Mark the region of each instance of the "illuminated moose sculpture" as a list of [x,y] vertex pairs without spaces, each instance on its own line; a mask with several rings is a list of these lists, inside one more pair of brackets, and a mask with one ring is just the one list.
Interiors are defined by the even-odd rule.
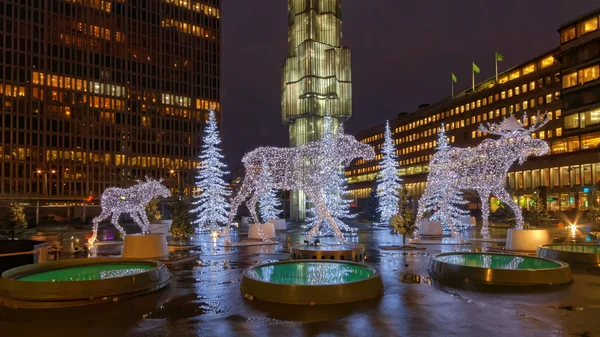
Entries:
[[[332,216],[324,201],[324,187],[338,172],[340,165],[348,166],[355,158],[362,158],[366,160],[374,160],[375,154],[371,146],[360,142],[351,136],[340,133],[331,139],[312,142],[293,148],[260,147],[246,154],[242,160],[246,170],[246,175],[240,191],[233,200],[231,205],[228,225],[225,227],[224,234],[227,238],[230,226],[239,206],[251,194],[253,195],[246,204],[256,222],[259,218],[256,213],[256,204],[263,194],[267,193],[272,188],[290,190],[303,190],[316,209],[316,223],[321,224],[326,218],[334,228],[335,236],[339,241],[344,241],[343,235]],[[308,240],[312,239],[318,232],[320,226],[314,226],[306,235]],[[260,174],[263,168],[269,170],[272,182],[263,181],[263,177],[268,175]],[[263,235],[259,228],[259,233],[264,241],[271,241]]]
[[[422,220],[425,206],[425,200],[430,200],[434,193],[441,191],[472,190],[477,192],[481,202],[483,225],[481,232],[483,238],[489,239],[490,235],[488,226],[489,206],[489,199],[492,194],[512,209],[515,215],[517,229],[523,229],[523,219],[521,209],[511,198],[505,187],[507,172],[516,160],[521,165],[531,155],[541,156],[548,153],[549,149],[546,141],[532,138],[530,134],[544,126],[549,119],[545,116],[540,117],[538,113],[532,126],[528,128],[522,126],[526,124],[527,116],[523,116],[523,125],[519,123],[513,115],[497,124],[479,125],[479,131],[490,134],[499,135],[500,139],[486,139],[475,148],[453,148],[435,153],[430,162],[430,170],[427,187],[420,201],[417,216],[417,224]],[[442,196],[442,201],[448,196]],[[415,236],[419,237],[418,230]]]
[[101,197],[101,204],[102,210],[101,214],[93,219],[93,234],[87,243],[92,244],[96,241],[99,222],[111,217],[111,222],[119,231],[124,237],[126,234],[124,230],[119,224],[118,221],[121,214],[127,213],[131,215],[136,224],[140,226],[143,234],[148,233],[149,223],[146,215],[145,208],[146,204],[156,197],[168,198],[171,194],[168,188],[161,184],[162,180],[155,180],[147,177],[145,181],[138,181],[138,184],[126,189],[113,187],[105,190]]

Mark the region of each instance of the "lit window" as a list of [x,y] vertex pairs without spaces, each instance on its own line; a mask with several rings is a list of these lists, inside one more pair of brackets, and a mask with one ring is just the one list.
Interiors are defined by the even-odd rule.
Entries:
[[507,93],[507,94],[509,98],[513,96],[513,89],[509,89]]
[[522,103],[522,107],[524,110],[528,109],[528,101],[523,101]]
[[522,87],[522,92],[525,93],[527,92],[527,84],[523,84]]
[[501,94],[501,99],[505,99],[506,97],[506,91],[502,91]]
[[535,63],[531,63],[523,68],[523,75],[525,75],[531,73],[535,71]]
[[556,136],[558,137],[562,136],[562,128],[558,127],[560,128],[556,128]]
[[580,29],[579,27],[580,33],[581,35],[594,31],[598,29],[598,18],[599,17],[595,16],[579,24]]
[[533,81],[529,83],[529,90],[534,90],[536,88],[536,84],[535,81]]
[[579,71],[577,77],[579,81],[580,85],[581,84],[597,79],[599,76],[600,65],[596,65],[591,67],[590,67],[580,70]]
[[561,116],[561,111],[562,113],[561,109],[559,109],[555,111],[555,115],[556,119],[559,119]]
[[501,84],[508,82],[508,76],[504,76],[500,77],[498,82]]
[[512,80],[520,77],[520,71],[518,70],[511,72],[510,76],[510,80]]
[[573,86],[577,84],[577,72],[573,72],[562,77],[562,86],[563,88],[567,88]]
[[551,94],[547,94],[545,97],[545,103],[547,104],[552,102],[552,99],[553,95]]
[[519,95],[520,93],[520,86],[519,88],[518,86],[514,88],[514,91],[515,95]]
[[543,131],[539,132],[539,137],[537,138],[541,139],[545,139],[545,133],[546,132]]
[[549,56],[543,59],[542,58],[541,64],[541,68],[544,68],[550,66],[555,63],[554,62],[555,60],[553,56]]
[[575,27],[573,26],[563,30],[560,35],[561,35],[561,43],[563,43],[572,40],[576,38],[576,34]]
[[578,128],[579,126],[579,114],[572,114],[574,115],[569,115],[564,118],[564,125],[565,129],[571,129]]

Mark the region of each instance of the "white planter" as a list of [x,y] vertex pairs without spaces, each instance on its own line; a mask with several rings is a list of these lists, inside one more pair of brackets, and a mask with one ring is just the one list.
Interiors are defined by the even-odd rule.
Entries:
[[275,230],[287,230],[287,225],[285,219],[274,219],[272,220],[268,220],[268,223],[272,223],[274,226]]
[[443,235],[441,222],[435,221],[427,221],[425,222],[421,222],[420,226],[419,227],[419,234],[423,236],[441,236]]
[[161,220],[160,222],[156,223],[151,223],[149,227],[149,232],[153,234],[163,234],[167,236],[171,234],[169,232],[172,222],[172,220]]
[[508,229],[505,250],[522,251],[536,251],[539,246],[553,243],[548,229],[525,229],[521,230],[515,229]]
[[159,259],[168,257],[169,254],[165,234],[149,234],[145,235],[137,234],[134,234],[125,236],[122,258]]
[[259,234],[259,225],[263,232],[267,239],[268,238],[274,238],[276,237],[275,230],[273,223],[268,223],[266,224],[250,224],[250,228],[248,238],[251,239],[257,239],[261,240],[262,239]]

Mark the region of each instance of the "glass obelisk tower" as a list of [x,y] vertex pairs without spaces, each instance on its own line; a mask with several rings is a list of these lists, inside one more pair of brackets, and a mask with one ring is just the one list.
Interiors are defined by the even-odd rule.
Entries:
[[[324,116],[333,116],[336,129],[338,122],[348,119],[352,113],[351,64],[350,50],[342,46],[342,0],[288,0],[288,54],[282,73],[282,122],[289,126],[290,147],[295,147],[311,141],[319,140],[322,136]],[[304,191],[293,191],[291,196],[290,215],[293,220],[305,219],[306,203]]]

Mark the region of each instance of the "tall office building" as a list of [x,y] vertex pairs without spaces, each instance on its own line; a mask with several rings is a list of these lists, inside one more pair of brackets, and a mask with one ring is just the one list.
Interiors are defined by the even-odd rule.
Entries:
[[191,193],[204,124],[210,106],[219,111],[220,61],[220,0],[5,0],[0,2],[0,126],[2,141],[0,149],[0,200],[67,200],[97,199],[106,188],[113,186],[129,186],[146,176],[163,179],[174,192]]
[[[347,120],[352,114],[351,70],[350,50],[342,46],[342,41],[341,0],[288,0],[288,55],[282,73],[282,123],[289,125],[289,134],[290,146],[295,147],[321,138],[324,116],[333,116],[336,128],[339,121]],[[303,191],[293,191],[291,198],[291,218],[296,219],[303,219],[305,215],[306,200]]]

